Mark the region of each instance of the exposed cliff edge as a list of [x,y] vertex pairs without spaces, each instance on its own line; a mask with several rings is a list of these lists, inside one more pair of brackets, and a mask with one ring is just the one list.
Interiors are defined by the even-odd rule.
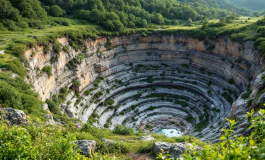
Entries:
[[[31,81],[34,89],[43,101],[54,94],[58,94],[62,87],[72,88],[81,94],[78,98],[73,92],[67,96],[67,100],[62,106],[62,110],[72,117],[80,118],[85,123],[91,114],[97,115],[95,125],[113,128],[116,124],[123,124],[130,127],[143,129],[147,132],[154,132],[164,127],[177,128],[184,134],[192,134],[212,140],[219,135],[219,129],[224,125],[226,116],[243,116],[250,102],[248,98],[255,97],[264,86],[258,87],[256,78],[264,70],[264,61],[255,49],[253,42],[249,41],[242,44],[232,41],[226,37],[220,38],[214,41],[210,40],[204,41],[178,35],[166,35],[156,34],[145,36],[134,34],[134,35],[114,37],[100,37],[94,40],[90,39],[83,41],[82,49],[75,51],[69,44],[69,39],[65,37],[56,40],[65,48],[59,53],[55,53],[51,45],[48,53],[44,53],[44,46],[38,46],[26,51],[25,55],[29,63],[28,72],[28,77]],[[52,66],[51,76],[41,71],[46,66]],[[239,96],[242,92],[251,90],[252,94],[244,99]],[[244,104],[245,108],[238,108]],[[73,84],[74,80],[79,85]],[[239,132],[244,133],[247,129]]]

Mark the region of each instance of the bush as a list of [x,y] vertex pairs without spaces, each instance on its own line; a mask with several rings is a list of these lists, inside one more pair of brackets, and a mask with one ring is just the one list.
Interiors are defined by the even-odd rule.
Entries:
[[27,47],[25,44],[19,44],[15,43],[11,48],[12,49],[10,49],[12,54],[19,58],[22,62],[23,61],[25,60],[24,53],[26,51]]
[[18,22],[17,21],[17,26],[21,28],[28,28],[28,24],[26,22],[22,21]]
[[237,34],[232,34],[232,39],[233,41],[237,41],[242,42],[246,40],[249,35],[245,33],[235,33]]
[[104,103],[105,106],[109,105],[109,106],[114,104],[116,102],[112,99],[108,99],[108,100],[104,102]]
[[14,31],[17,29],[16,23],[12,20],[7,20],[3,22],[4,26],[9,30]]
[[39,127],[32,125],[25,127],[25,128],[17,126],[8,126],[0,121],[0,135],[1,139],[0,148],[0,159],[42,159],[61,160],[65,159],[70,160],[80,159],[81,158],[85,158],[84,156],[80,155],[76,149],[77,145],[74,142],[75,138],[72,134],[65,133],[60,129],[56,127],[52,127],[46,126]]
[[98,152],[102,154],[109,154],[113,153],[118,154],[125,154],[129,152],[129,151],[128,147],[121,143],[111,143],[107,144],[104,142],[99,143],[97,144],[98,148]]
[[7,30],[1,22],[0,24],[0,30],[2,31],[6,31]]
[[55,42],[53,48],[55,53],[60,53],[62,51],[62,47],[60,43],[59,42]]
[[66,12],[57,5],[54,5],[50,7],[49,14],[52,16],[58,17],[63,15],[63,14]]
[[42,72],[45,72],[48,76],[48,77],[52,76],[52,67],[50,66],[45,66],[42,68]]
[[48,105],[48,107],[51,112],[55,114],[60,114],[61,112],[57,104],[53,101],[49,99],[48,99],[45,101]]
[[40,102],[38,99],[38,95],[34,92],[31,90],[31,86],[29,84],[25,83],[23,78],[15,77],[17,78],[11,78],[10,74],[1,73],[0,76],[0,99],[1,107],[8,108],[13,108],[23,110],[27,113],[31,114],[32,113],[36,115],[41,115],[39,114],[45,113],[44,112],[41,107]]
[[113,131],[113,133],[121,135],[133,135],[134,133],[133,129],[125,127],[125,126],[120,125],[116,125]]
[[81,84],[79,80],[76,79],[72,81],[73,85],[76,87],[80,87]]
[[31,20],[33,19],[29,20],[28,25],[30,26],[28,27],[39,29],[43,29],[44,28],[43,23],[42,21],[38,20]]

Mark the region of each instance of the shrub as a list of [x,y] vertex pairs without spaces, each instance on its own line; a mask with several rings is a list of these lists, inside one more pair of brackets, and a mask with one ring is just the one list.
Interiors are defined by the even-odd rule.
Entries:
[[0,127],[1,128],[0,133],[1,140],[0,147],[0,159],[34,159],[36,155],[38,155],[39,154],[35,147],[33,146],[30,134],[28,133],[26,129],[15,126],[10,128],[5,125],[6,124],[2,124]]
[[121,143],[111,143],[107,144],[104,142],[100,142],[102,143],[97,144],[99,153],[105,154],[109,154],[113,153],[118,154],[125,154],[129,152],[129,151],[128,147]]
[[21,28],[28,28],[28,24],[26,22],[22,21],[18,22],[17,21],[17,26]]
[[25,60],[24,53],[26,51],[27,47],[25,44],[19,44],[15,43],[11,48],[11,53],[17,57],[22,61],[24,61]]
[[56,114],[60,114],[61,112],[59,108],[58,104],[57,104],[53,101],[49,99],[47,99],[46,102],[48,105],[49,110],[53,113]]
[[76,87],[80,87],[81,84],[79,80],[76,79],[72,81],[73,85]]
[[108,100],[104,102],[104,105],[108,106],[106,105],[112,105],[116,102],[112,99],[108,99]]
[[121,135],[133,135],[134,133],[133,129],[125,127],[125,126],[120,125],[116,125],[113,131],[113,133]]
[[3,22],[4,26],[9,30],[13,31],[17,30],[17,28],[16,23],[12,20],[7,20]]
[[61,44],[60,43],[56,41],[54,44],[53,48],[55,53],[60,53],[62,50]]
[[40,101],[38,99],[38,95],[34,92],[31,90],[31,86],[29,84],[25,83],[23,78],[15,77],[17,78],[11,78],[10,74],[1,73],[0,76],[0,97],[1,107],[8,108],[13,108],[23,110],[27,113],[32,114],[39,115],[43,115],[44,113],[40,105]]
[[29,27],[39,29],[43,29],[44,28],[43,23],[42,21],[38,20],[36,20],[30,19],[28,23]]
[[235,33],[237,34],[232,34],[232,39],[233,41],[237,41],[241,42],[246,40],[249,35],[246,33]]
[[63,15],[63,14],[66,12],[57,5],[54,5],[50,7],[49,14],[52,16],[58,17]]
[[48,76],[48,77],[52,76],[52,67],[50,66],[44,66],[42,69],[42,71],[46,73]]
[[30,125],[24,128],[19,126],[8,126],[0,121],[0,135],[1,139],[0,148],[0,159],[56,159],[61,160],[65,159],[72,160],[78,159],[85,158],[84,156],[80,155],[76,149],[77,145],[74,143],[75,137],[71,134],[63,132],[62,130],[56,127],[46,126],[42,126],[38,127],[34,125]]

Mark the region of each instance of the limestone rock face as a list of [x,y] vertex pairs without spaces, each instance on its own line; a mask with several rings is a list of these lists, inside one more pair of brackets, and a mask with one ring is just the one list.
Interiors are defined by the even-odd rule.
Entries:
[[[170,157],[177,159],[175,158],[180,158],[182,154],[188,147],[192,147],[192,144],[188,143],[175,143],[159,142],[155,142],[153,146],[153,151],[157,156],[162,150],[166,153],[168,153],[172,156]],[[198,148],[197,148],[195,149],[200,149]]]
[[96,148],[96,141],[92,140],[78,140],[74,142],[78,145],[78,149],[80,149],[81,153],[87,156],[91,157],[94,152]]
[[[145,133],[155,132],[162,128],[175,128],[183,134],[190,134],[201,137],[212,142],[217,139],[228,115],[242,120],[250,102],[238,96],[247,89],[253,90],[250,98],[258,93],[260,89],[264,87],[263,75],[258,75],[265,69],[264,61],[254,46],[253,42],[238,43],[233,41],[228,37],[223,37],[213,40],[201,40],[177,34],[153,34],[143,36],[139,34],[133,34],[125,36],[114,36],[108,39],[104,37],[84,40],[83,46],[84,50],[75,50],[71,47],[67,38],[56,39],[62,46],[66,46],[70,50],[54,53],[50,44],[51,52],[44,54],[42,46],[37,46],[25,52],[25,56],[29,62],[28,69],[28,81],[32,81],[33,87],[43,101],[55,94],[59,93],[62,87],[75,90],[68,94],[64,103],[60,105],[62,112],[67,113],[69,117],[78,118],[85,124],[91,115],[96,116],[97,121],[93,125],[100,127],[108,126],[112,130],[117,124],[123,124],[127,127],[134,129],[141,127]],[[52,66],[52,76],[49,77],[41,72],[44,66]],[[50,63],[55,54],[59,58],[56,62]],[[113,100],[113,105],[109,106],[104,101]],[[73,62],[77,57],[82,57],[80,62]],[[111,48],[105,48],[107,42],[111,44]],[[202,121],[209,122],[200,128]],[[150,140],[150,137],[142,137],[143,140]],[[78,85],[72,83],[75,79]],[[74,91],[79,92],[78,97]]]
[[[226,57],[232,61],[232,58],[241,60],[243,62],[236,64],[243,69],[249,69],[255,77],[263,69],[258,66],[264,62],[256,55],[258,55],[254,49],[253,42],[247,42],[244,44],[240,44],[232,41],[228,38],[221,38],[214,41],[205,42],[200,40],[183,36],[169,35],[151,35],[144,37],[138,34],[127,36],[120,36],[110,39],[113,49],[108,51],[104,46],[107,42],[106,37],[101,37],[95,40],[89,39],[84,43],[88,49],[85,54],[81,52],[83,51],[76,51],[70,47],[69,51],[59,53],[57,62],[53,64],[50,62],[55,53],[51,52],[44,55],[44,47],[40,46],[30,49],[25,52],[25,56],[29,62],[29,76],[33,84],[33,88],[40,96],[41,100],[44,100],[59,92],[59,88],[64,87],[69,87],[73,79],[79,79],[81,84],[77,90],[81,91],[87,86],[93,82],[100,73],[107,70],[111,67],[127,61],[138,61],[146,57],[140,56],[135,57],[129,52],[154,49],[163,51],[180,52],[195,51],[209,53],[209,55],[214,55]],[[225,74],[230,78],[235,77],[236,82],[241,83],[246,78],[237,74],[237,69],[226,68]],[[86,58],[81,63],[77,65],[75,69],[70,69],[66,66],[70,61],[80,54],[84,54]],[[45,74],[41,74],[40,70],[47,65],[53,67],[52,76],[49,77]],[[67,38],[56,39],[64,46],[67,45],[69,46]],[[197,61],[193,59],[196,63],[207,66],[207,62],[201,61]],[[176,58],[165,54],[163,57],[169,60]],[[116,60],[117,54],[122,55],[127,55]],[[99,55],[95,54],[98,50],[101,54]],[[214,48],[211,50],[208,48]]]
[[13,125],[24,125],[28,124],[27,117],[26,119],[26,115],[23,111],[10,108],[3,108],[5,109],[0,109],[0,111],[4,111],[5,116],[5,120],[6,119]]

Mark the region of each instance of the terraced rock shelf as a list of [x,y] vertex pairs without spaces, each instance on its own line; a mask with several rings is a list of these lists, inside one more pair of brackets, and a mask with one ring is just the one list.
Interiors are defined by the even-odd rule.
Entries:
[[[214,41],[202,41],[178,35],[162,35],[158,34],[146,36],[136,34],[134,35],[108,38],[102,37],[95,40],[84,40],[82,50],[76,51],[69,46],[69,39],[65,38],[58,39],[58,42],[69,50],[64,50],[59,53],[54,53],[51,44],[50,48],[51,52],[44,54],[44,46],[39,46],[29,50],[25,53],[29,63],[29,80],[33,81],[34,89],[40,94],[42,101],[59,92],[63,86],[74,90],[67,97],[65,103],[61,105],[61,109],[71,117],[80,118],[84,123],[90,120],[95,126],[113,129],[119,123],[136,130],[141,129],[147,133],[156,132],[164,128],[176,129],[181,130],[181,134],[191,134],[213,142],[220,134],[220,129],[226,125],[225,118],[229,116],[241,117],[247,108],[238,108],[233,102],[242,100],[240,94],[253,87],[253,82],[263,69],[263,62],[254,49],[253,42],[247,42],[243,44],[232,42],[229,38],[223,37]],[[49,76],[41,71],[44,66],[52,66],[52,76]],[[56,62],[50,63],[55,56],[58,58]],[[240,130],[241,134],[248,130]],[[237,108],[236,112],[230,111]]]

